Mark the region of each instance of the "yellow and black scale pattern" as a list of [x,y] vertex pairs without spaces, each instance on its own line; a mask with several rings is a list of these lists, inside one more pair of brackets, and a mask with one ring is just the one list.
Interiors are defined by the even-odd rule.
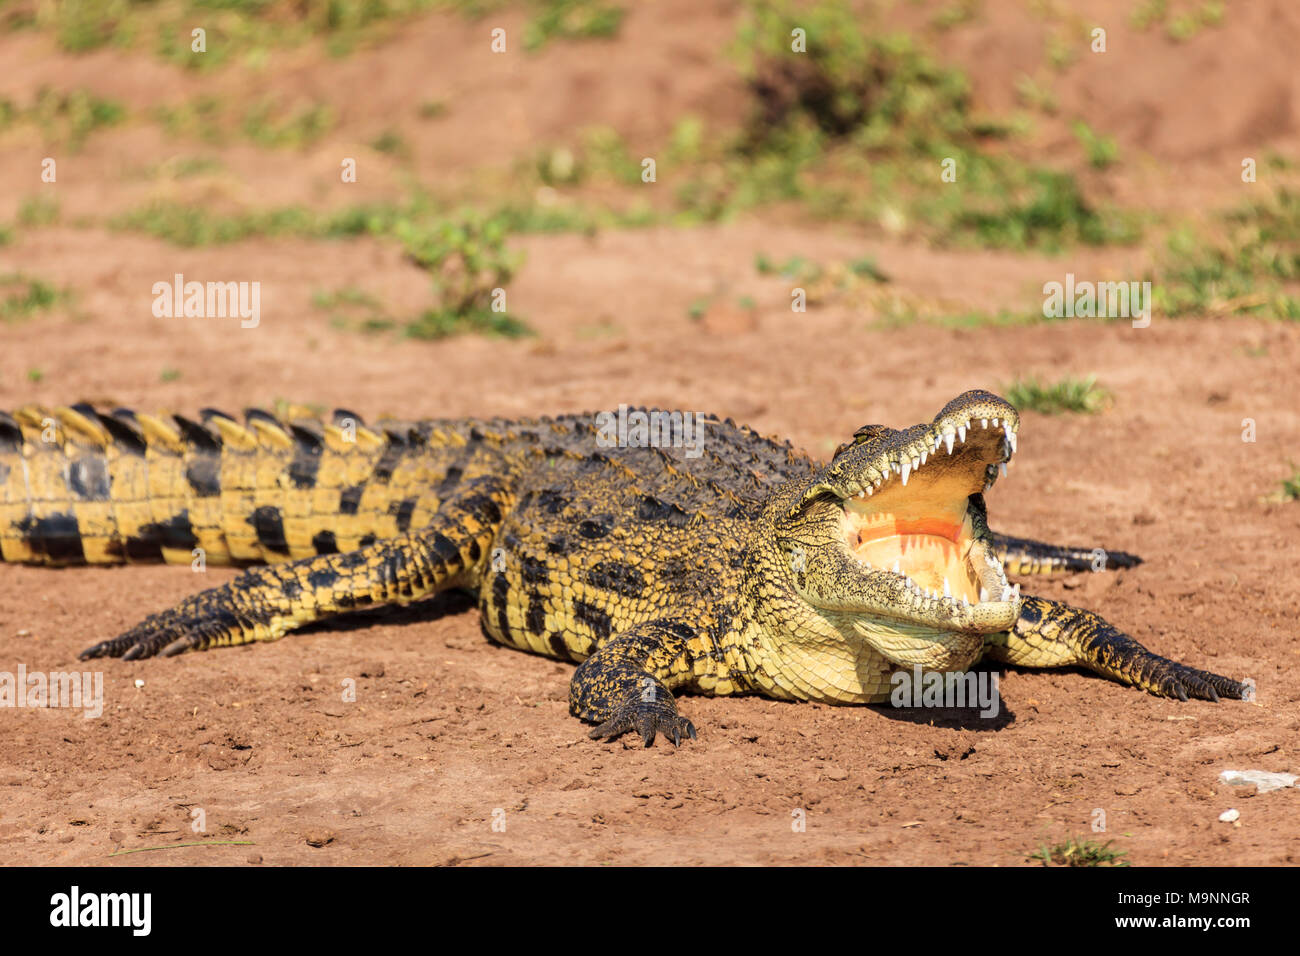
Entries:
[[[777,693],[763,675],[772,643],[755,639],[755,628],[773,626],[767,609],[746,606],[752,580],[784,557],[760,553],[753,527],[774,489],[815,475],[821,466],[805,455],[728,420],[712,421],[699,458],[650,447],[601,447],[592,414],[517,421],[468,419],[367,424],[343,409],[328,418],[248,410],[243,421],[209,408],[192,419],[82,405],[0,412],[0,555],[5,561],[56,565],[148,562],[234,564],[248,569],[227,584],[200,593],[81,655],[135,658],[278,638],[297,626],[358,607],[409,602],[452,587],[476,593],[487,636],[509,646],[581,664],[571,684],[571,710],[607,738],[634,730],[650,743],[659,732],[676,742],[696,731],[677,711],[672,690],[710,694]],[[1233,682],[1207,683],[1196,672],[1155,656],[1093,615],[1062,605],[1027,602],[1026,629],[989,642],[993,655],[1031,666],[1085,665],[1160,693],[1237,696]],[[1000,538],[1001,555],[1014,567],[1049,571],[1090,567],[1093,552]],[[1137,562],[1130,555],[1109,554],[1109,568]]]

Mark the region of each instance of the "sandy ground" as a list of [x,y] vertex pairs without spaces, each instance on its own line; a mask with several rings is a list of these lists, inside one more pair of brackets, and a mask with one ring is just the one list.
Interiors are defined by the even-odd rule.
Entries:
[[[290,401],[347,406],[367,416],[529,415],[647,402],[732,416],[824,456],[862,424],[926,421],[959,390],[1000,387],[1022,376],[1096,375],[1116,399],[1100,416],[1024,416],[1017,465],[989,497],[994,526],[1007,533],[1134,551],[1147,561],[1132,571],[1030,582],[1027,589],[1094,609],[1162,655],[1259,684],[1257,704],[1164,701],[1080,672],[1003,671],[1002,717],[991,725],[966,713],[786,704],[755,698],[681,701],[701,735],[681,748],[592,743],[566,709],[571,667],[488,644],[471,604],[454,596],[391,614],[371,613],[264,645],[140,663],[102,661],[106,711],[94,720],[69,710],[2,710],[0,864],[456,864],[824,863],[1012,865],[1067,836],[1114,841],[1135,864],[1289,864],[1297,858],[1298,789],[1256,795],[1217,782],[1224,768],[1300,772],[1300,645],[1295,638],[1300,582],[1294,567],[1300,506],[1268,501],[1300,445],[1300,329],[1275,323],[1161,320],[1144,329],[1082,321],[1009,329],[886,328],[874,322],[871,305],[846,300],[792,315],[787,281],[755,273],[756,253],[826,261],[873,255],[901,293],[1024,309],[1051,278],[1132,275],[1143,250],[1095,250],[1058,257],[954,252],[754,219],[714,228],[521,238],[527,259],[509,301],[540,333],[517,343],[470,338],[424,343],[336,330],[310,302],[313,291],[356,284],[413,313],[427,302],[428,278],[385,243],[255,242],[195,251],[84,227],[26,230],[0,252],[0,272],[23,271],[76,289],[75,308],[0,328],[0,407],[81,400],[183,411]],[[234,572],[144,567],[58,570],[0,565],[0,670],[71,670],[77,651]],[[678,104],[726,103],[736,90],[698,64],[730,34],[729,4],[709,4],[701,32],[645,27]],[[264,283],[262,323],[152,317],[150,286],[161,277],[248,275]],[[568,99],[535,121],[561,131],[575,103],[653,132],[671,124],[620,96],[607,51],[598,63],[546,53]],[[129,129],[90,143],[86,169],[109,168],[153,131]],[[1181,143],[1163,124],[1116,123],[1132,147],[1180,154]],[[113,189],[71,182],[63,210],[131,204]],[[415,62],[437,19],[403,36],[388,63]],[[20,35],[3,42],[54,77],[48,54]],[[732,304],[748,295],[753,311],[723,306],[696,322],[686,313],[701,296]],[[500,150],[523,149],[543,136],[499,130]],[[140,66],[134,94],[148,103],[157,66]],[[465,142],[449,134],[440,157],[466,163]],[[1270,130],[1279,143],[1293,132],[1289,111]],[[280,190],[249,172],[251,196]],[[1229,806],[1241,810],[1239,827],[1216,822]],[[1232,126],[1219,154],[1250,136]],[[200,839],[256,845],[177,847]],[[1245,418],[1255,421],[1257,442],[1241,441]],[[1106,833],[1091,832],[1097,808],[1106,812]],[[356,702],[342,701],[343,681],[356,681]],[[111,858],[118,849],[175,847]],[[451,83],[454,63],[428,81]],[[454,109],[446,122],[477,128]],[[976,30],[967,54],[983,59]]]

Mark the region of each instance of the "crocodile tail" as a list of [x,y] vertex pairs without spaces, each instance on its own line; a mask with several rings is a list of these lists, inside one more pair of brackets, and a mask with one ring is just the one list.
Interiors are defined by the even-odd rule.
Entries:
[[31,405],[0,416],[0,555],[5,561],[56,565],[143,562],[238,564],[281,561],[356,548],[403,531],[417,521],[426,521],[438,503],[419,493],[431,475],[427,456],[412,453],[429,445],[419,439],[432,433],[453,444],[459,436],[443,436],[430,426],[371,430],[354,414],[339,409],[328,422],[290,412],[286,421],[259,409],[248,410],[243,423],[209,408],[196,421],[179,415],[148,415],[121,408],[105,413],[81,404],[50,409]]
[[1135,567],[1143,562],[1140,557],[1123,551],[1075,546],[1059,546],[1028,539],[993,533],[992,538],[994,548],[1007,573],[1018,576],[1083,571],[1101,571]]

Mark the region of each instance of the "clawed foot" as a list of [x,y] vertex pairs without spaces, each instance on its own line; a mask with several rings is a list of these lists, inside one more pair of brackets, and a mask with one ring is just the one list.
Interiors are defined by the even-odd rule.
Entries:
[[630,731],[640,734],[646,747],[651,747],[658,732],[678,746],[684,738],[697,739],[696,731],[691,721],[678,715],[675,704],[671,698],[665,699],[661,697],[644,701],[639,695],[620,706],[612,717],[595,727],[588,735],[594,739],[613,740]]
[[151,616],[116,638],[101,642],[79,653],[79,660],[104,657],[118,657],[128,661],[158,656],[173,656],[192,649],[204,649],[221,634],[228,630],[227,624],[209,617],[185,614],[172,609]]

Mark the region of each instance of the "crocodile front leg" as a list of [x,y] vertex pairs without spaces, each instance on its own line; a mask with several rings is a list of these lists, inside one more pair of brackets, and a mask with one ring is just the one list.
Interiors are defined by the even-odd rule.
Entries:
[[682,685],[690,674],[686,643],[696,634],[689,625],[673,619],[658,619],[634,625],[607,643],[577,668],[570,685],[570,713],[585,721],[599,724],[589,733],[591,737],[612,740],[631,730],[640,733],[646,747],[650,747],[660,732],[677,746],[684,737],[696,738],[693,723],[679,715],[669,687]]
[[1143,563],[1141,558],[1127,552],[1077,546],[1061,546],[992,532],[993,547],[1007,574],[1014,575],[1048,574],[1077,571],[1102,571],[1133,567]]
[[407,603],[471,581],[485,563],[509,500],[506,491],[494,479],[467,483],[461,494],[445,502],[427,528],[349,552],[323,555],[282,564],[252,568],[226,584],[196,594],[175,607],[152,615],[120,636],[85,649],[79,658],[120,657],[129,660],[278,639],[290,630],[344,611],[390,603]]
[[1245,689],[1243,685],[1226,677],[1184,665],[1157,655],[1092,612],[1047,599],[1029,596],[1023,599],[1020,617],[1011,631],[988,635],[984,652],[989,658],[1018,666],[1047,668],[1077,665],[1159,696],[1177,697],[1185,701],[1190,697],[1218,701],[1221,696],[1241,700]]

